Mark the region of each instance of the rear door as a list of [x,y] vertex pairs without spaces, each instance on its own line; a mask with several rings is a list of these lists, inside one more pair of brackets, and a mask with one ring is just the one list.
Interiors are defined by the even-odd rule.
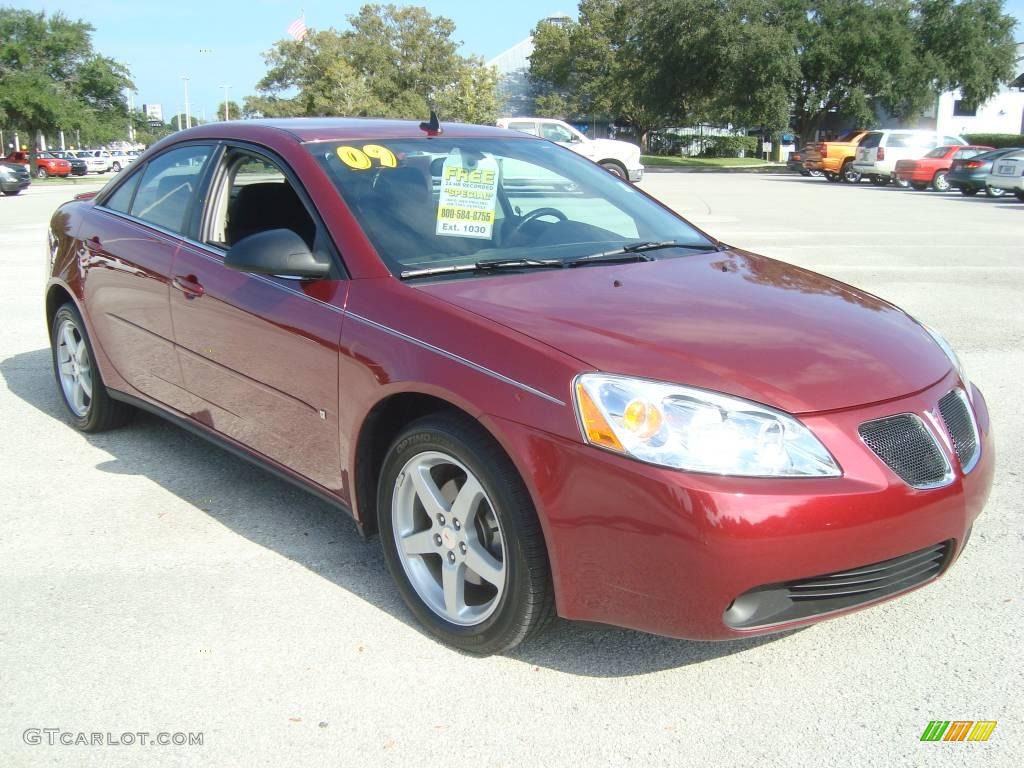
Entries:
[[880,132],[868,132],[858,146],[855,157],[856,163],[872,164],[876,162],[877,149],[884,135]]
[[118,373],[137,391],[181,411],[188,409],[193,403],[184,386],[174,347],[168,294],[172,262],[181,238],[187,231],[196,203],[196,195],[214,148],[210,142],[173,147],[146,163],[102,197],[84,219],[78,236],[86,254],[82,261],[86,302],[96,335]]
[[[322,224],[296,178],[279,158],[255,147],[228,145],[212,176],[204,217],[195,238],[183,243],[174,262],[170,303],[179,363],[187,389],[199,400],[190,415],[230,438],[333,491],[342,491],[338,403],[338,348],[348,283],[342,277],[340,262]],[[293,229],[315,250],[324,251],[334,262],[338,279],[307,281],[244,273],[224,267],[224,256],[231,245],[256,232],[277,228]]]

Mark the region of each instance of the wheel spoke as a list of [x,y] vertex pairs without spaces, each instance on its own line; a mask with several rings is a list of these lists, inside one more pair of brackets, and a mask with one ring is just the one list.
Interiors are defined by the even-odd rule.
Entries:
[[62,375],[69,376],[73,375],[73,367],[71,362],[72,361],[68,360],[59,362],[59,370]]
[[85,368],[88,364],[88,358],[87,349],[84,341],[80,341],[75,352],[75,356],[80,368]]
[[465,604],[465,565],[461,563],[451,564],[445,562],[442,567],[442,581],[445,609],[451,618],[457,618]]
[[74,337],[72,326],[69,324],[65,324],[62,330],[62,337],[70,359],[74,359],[77,354],[77,343]]
[[451,516],[459,520],[464,527],[470,526],[479,507],[479,503],[484,497],[484,492],[478,480],[471,475],[466,478],[465,483],[459,491],[451,506]]
[[403,536],[401,539],[403,550],[407,555],[420,555],[440,552],[434,540],[434,535],[430,529],[425,531],[415,532]]
[[85,393],[80,381],[76,381],[73,386],[72,398],[73,400],[73,405],[75,412],[82,415],[85,410]]
[[92,398],[92,389],[91,378],[88,369],[80,371],[78,379],[78,384],[85,396]]
[[414,468],[411,473],[412,479],[416,492],[427,514],[433,519],[439,514],[448,514],[448,506],[432,477],[428,466],[423,465]]
[[476,540],[469,544],[465,560],[467,566],[485,580],[501,590],[504,582],[504,565],[496,559]]

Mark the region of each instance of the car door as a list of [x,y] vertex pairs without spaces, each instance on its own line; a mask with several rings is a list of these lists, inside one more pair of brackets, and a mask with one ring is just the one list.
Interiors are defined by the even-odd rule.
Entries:
[[[338,348],[348,285],[325,230],[299,183],[281,160],[255,148],[228,145],[220,156],[207,193],[205,214],[195,238],[182,244],[174,262],[170,305],[179,362],[187,389],[200,401],[191,415],[213,429],[330,490],[342,492],[338,402]],[[314,250],[326,251],[334,263],[338,279],[307,281],[245,273],[225,267],[224,258],[230,246],[247,235],[277,227],[296,230]]]
[[539,133],[536,122],[532,120],[510,120],[508,123],[508,129],[515,130],[535,136],[539,136]]
[[210,142],[173,147],[159,155],[99,197],[83,220],[77,236],[82,246],[85,302],[96,337],[120,376],[139,392],[183,412],[193,401],[185,389],[175,353],[168,296],[171,267],[180,239],[194,210],[194,196],[214,147]]

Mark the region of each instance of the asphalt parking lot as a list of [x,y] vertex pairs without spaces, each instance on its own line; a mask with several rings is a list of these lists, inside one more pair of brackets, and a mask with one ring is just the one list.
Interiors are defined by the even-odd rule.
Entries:
[[[1016,437],[1024,432],[1020,382],[1024,371],[1024,202],[825,183],[788,175],[650,173],[641,186],[727,242],[823,272],[892,300],[948,336],[989,401],[998,449],[997,484],[964,555],[944,579],[901,599],[794,633],[726,644],[682,642],[618,629],[559,623],[549,635],[506,656],[476,659],[447,650],[420,632],[393,589],[374,540],[363,542],[353,525],[322,503],[151,415],[120,431],[86,437],[70,429],[53,380],[42,309],[46,221],[69,190],[37,184],[18,197],[0,198],[0,314],[0,409],[2,424],[0,547],[0,765],[133,766],[145,765],[266,766],[432,765],[455,766],[727,765],[846,766],[1021,765],[1024,761],[1022,642],[1024,454]],[[25,744],[28,728],[111,733],[203,732],[203,746],[92,746]],[[985,743],[920,743],[925,725],[935,720],[998,720]]]

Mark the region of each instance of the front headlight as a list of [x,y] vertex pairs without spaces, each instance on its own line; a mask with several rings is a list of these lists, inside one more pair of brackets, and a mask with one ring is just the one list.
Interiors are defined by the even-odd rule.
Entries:
[[0,179],[7,181],[11,181],[15,179],[15,174],[11,169],[4,165],[0,165]]
[[585,439],[591,444],[650,463],[694,472],[755,477],[838,477],[842,472],[831,454],[806,427],[790,415],[749,401],[704,390],[608,374],[590,373],[578,376],[575,385],[576,406]]
[[940,333],[926,324],[922,323],[922,327],[927,331],[935,342],[944,352],[959,376],[966,392],[970,394],[971,389],[964,365],[951,345]]

